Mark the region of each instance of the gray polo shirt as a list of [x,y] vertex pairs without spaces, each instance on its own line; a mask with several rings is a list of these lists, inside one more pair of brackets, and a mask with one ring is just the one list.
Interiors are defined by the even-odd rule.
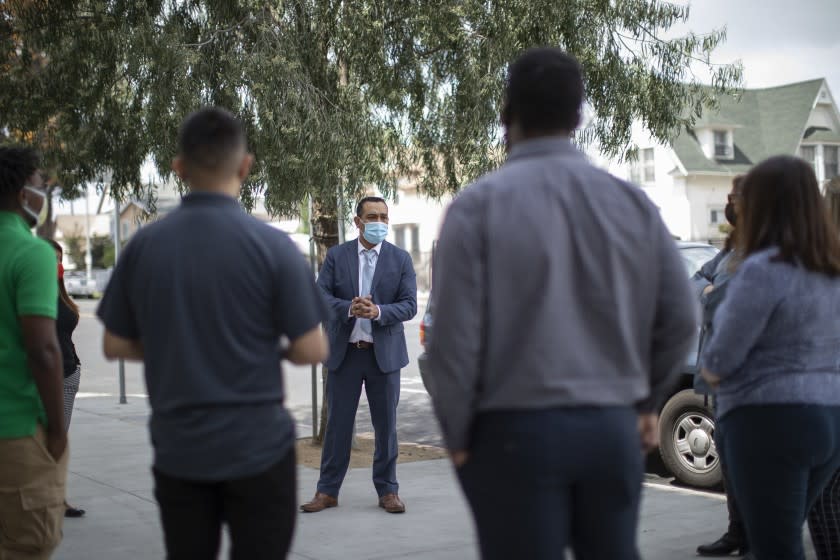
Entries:
[[450,449],[468,449],[472,421],[483,411],[585,406],[635,406],[644,411],[654,411],[674,380],[676,368],[684,359],[696,329],[695,302],[674,242],[654,206],[642,191],[596,168],[567,140],[556,136],[521,143],[512,150],[506,164],[464,191],[450,206],[440,235],[435,265],[433,306],[434,322],[429,349],[432,398]]
[[281,335],[292,340],[316,327],[326,316],[326,308],[304,258],[287,235],[245,214],[235,199],[220,194],[191,193],[172,214],[138,231],[122,254],[97,312],[108,330],[121,337],[140,340],[144,348],[145,375],[151,407],[150,433],[155,453],[155,468],[164,474],[190,480],[229,480],[259,474],[284,458],[294,443],[294,423],[284,405],[280,343]]

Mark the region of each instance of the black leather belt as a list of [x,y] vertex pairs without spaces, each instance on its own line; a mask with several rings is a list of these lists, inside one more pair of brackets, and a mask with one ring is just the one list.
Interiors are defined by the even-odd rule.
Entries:
[[351,342],[350,345],[358,349],[367,349],[372,348],[373,344],[373,343],[365,341],[359,341],[355,342]]

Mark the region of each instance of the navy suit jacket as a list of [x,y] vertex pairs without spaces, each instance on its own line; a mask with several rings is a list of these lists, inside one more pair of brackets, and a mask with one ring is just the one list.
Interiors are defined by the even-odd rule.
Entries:
[[[372,302],[380,307],[380,317],[372,322],[372,332],[376,361],[381,371],[387,373],[397,371],[409,363],[405,339],[403,322],[412,319],[416,314],[416,277],[410,255],[405,251],[385,241],[381,247],[371,285]],[[317,283],[324,293],[331,310],[330,320],[325,324],[330,346],[330,355],[324,365],[332,371],[338,370],[345,357],[356,318],[348,316],[352,298],[359,296],[359,268],[358,239],[330,248],[318,276]]]

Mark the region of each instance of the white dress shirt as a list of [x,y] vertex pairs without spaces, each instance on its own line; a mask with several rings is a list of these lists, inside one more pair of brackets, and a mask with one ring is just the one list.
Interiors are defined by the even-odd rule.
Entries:
[[[373,343],[373,339],[371,334],[365,333],[362,329],[361,324],[357,321],[355,324],[350,336],[349,342],[354,343],[362,341]],[[362,245],[361,241],[357,241],[357,257],[359,262],[358,285],[360,291],[362,284],[363,266],[365,266],[364,258],[361,252],[368,250]],[[380,242],[371,249],[377,253],[377,259],[374,264],[374,273],[382,245]],[[379,313],[376,319],[371,321],[378,321],[381,316],[381,310],[377,304]],[[348,315],[352,317],[352,312],[348,310]],[[369,294],[361,294],[356,294],[361,297]]]

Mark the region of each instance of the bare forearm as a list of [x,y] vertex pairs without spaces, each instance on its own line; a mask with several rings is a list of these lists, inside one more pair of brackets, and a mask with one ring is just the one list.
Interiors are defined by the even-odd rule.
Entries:
[[121,359],[131,361],[143,361],[144,355],[142,345],[138,342],[133,341],[132,344],[123,346],[106,354],[106,358],[112,360]]
[[46,413],[48,425],[46,430],[50,433],[64,433],[64,415],[62,359],[58,346],[51,346],[29,353],[28,363],[40,395]]
[[120,358],[131,361],[144,361],[144,353],[142,345],[139,341],[132,341],[131,345],[126,348],[126,352],[121,356],[117,356]]
[[117,336],[106,330],[103,340],[103,351],[107,359],[111,360],[120,359],[135,361],[143,361],[144,357],[143,346],[141,341],[137,339],[130,339]]
[[292,341],[284,356],[285,359],[297,365],[316,364],[325,360],[329,354],[329,345],[319,325],[303,335],[296,340]]

